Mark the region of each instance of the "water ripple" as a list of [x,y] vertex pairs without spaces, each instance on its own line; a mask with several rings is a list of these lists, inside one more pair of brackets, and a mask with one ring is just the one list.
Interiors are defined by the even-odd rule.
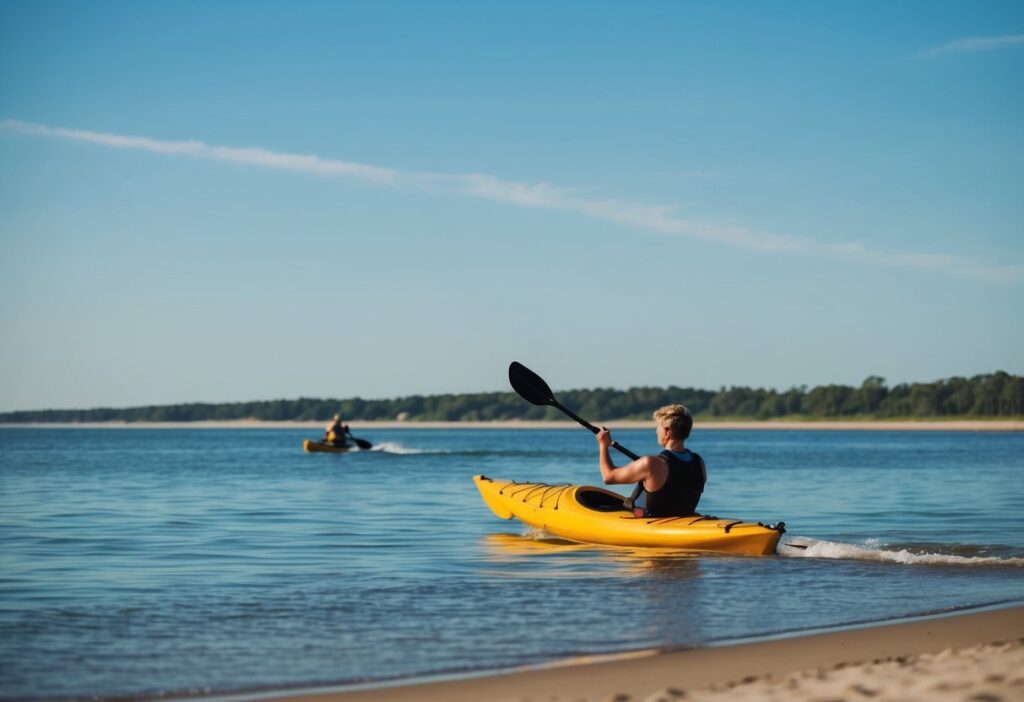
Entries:
[[[235,690],[369,680],[542,662],[565,656],[703,643],[751,635],[847,624],[854,612],[859,622],[1024,598],[1020,574],[1024,537],[1019,516],[1024,500],[1024,436],[857,432],[710,432],[694,441],[709,463],[709,485],[701,506],[707,512],[791,525],[779,557],[748,558],[604,547],[566,542],[496,519],[483,504],[470,479],[478,473],[527,481],[593,483],[598,479],[593,438],[584,431],[418,430],[360,432],[380,449],[341,455],[302,453],[303,432],[288,430],[4,430],[0,439],[0,699],[51,699]],[[623,431],[615,438],[639,452],[654,451],[653,432]],[[609,612],[624,625],[609,628]]]

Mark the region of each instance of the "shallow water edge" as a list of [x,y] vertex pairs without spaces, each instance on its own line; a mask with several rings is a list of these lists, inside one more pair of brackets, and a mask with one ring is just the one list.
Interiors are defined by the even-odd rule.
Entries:
[[[813,628],[711,641],[705,645],[632,650],[599,655],[585,655],[561,658],[546,663],[406,677],[368,683],[340,683],[267,688],[207,694],[200,692],[143,697],[110,698],[109,702],[143,702],[154,699],[175,700],[201,699],[205,702],[255,702],[263,700],[291,700],[295,702],[308,702],[311,698],[349,700],[356,693],[385,693],[389,700],[462,699],[449,691],[424,689],[447,683],[495,683],[511,675],[521,679],[546,671],[562,671],[582,677],[582,667],[587,666],[587,676],[604,667],[643,659],[666,660],[665,667],[675,667],[667,661],[674,656],[699,651],[720,651],[741,661],[747,655],[740,650],[751,645],[771,645],[786,642],[802,645],[822,636],[834,637],[857,632],[862,636],[877,637],[880,644],[902,627],[933,622],[945,625],[962,636],[961,629],[976,628],[978,643],[993,643],[1024,636],[1024,599],[936,612],[924,613],[878,621],[852,623],[833,627]],[[917,653],[964,645],[959,640],[952,642],[931,633],[927,638],[934,639],[933,645],[922,644],[909,646]],[[743,665],[734,661],[729,665],[736,670],[735,679],[747,678]],[[992,617],[978,618],[1000,612],[1001,626],[994,629]],[[861,662],[852,652],[849,657],[841,659],[843,664]],[[891,655],[880,645],[875,659]],[[793,670],[802,669],[799,662],[793,661]]]

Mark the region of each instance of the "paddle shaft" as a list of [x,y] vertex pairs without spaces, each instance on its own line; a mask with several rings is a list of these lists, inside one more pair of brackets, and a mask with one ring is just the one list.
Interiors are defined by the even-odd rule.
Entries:
[[[596,435],[600,431],[599,428],[593,425],[559,403],[554,399],[551,404]],[[622,446],[616,441],[612,440],[611,446],[634,461],[641,457]]]
[[[595,434],[599,432],[598,428],[580,417],[556,400],[552,391],[545,381],[541,377],[519,362],[513,360],[509,367],[509,381],[513,388],[522,398],[535,405],[542,406],[553,406]],[[644,488],[642,482],[638,482],[631,495],[625,502],[627,508],[632,509],[635,502],[640,496]],[[634,461],[640,457],[614,441],[610,445]]]
[[[596,435],[600,431],[597,427],[580,417],[551,397],[551,405],[560,410]],[[635,502],[640,496],[644,490],[642,482],[638,482],[630,496],[626,502],[627,508],[632,509]],[[640,458],[638,455],[613,440],[610,446],[615,449],[632,460],[636,460]]]

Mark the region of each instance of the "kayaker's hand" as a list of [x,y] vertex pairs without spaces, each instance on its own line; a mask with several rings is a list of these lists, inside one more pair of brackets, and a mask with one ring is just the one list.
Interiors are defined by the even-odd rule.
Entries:
[[596,435],[596,439],[598,443],[602,448],[607,449],[611,446],[613,440],[612,440],[610,432],[605,427],[601,427],[599,431]]

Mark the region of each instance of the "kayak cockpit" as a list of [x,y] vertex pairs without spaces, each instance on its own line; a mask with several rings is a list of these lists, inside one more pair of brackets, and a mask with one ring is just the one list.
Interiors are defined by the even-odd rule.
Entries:
[[625,506],[623,497],[614,492],[595,487],[583,486],[576,490],[575,498],[580,505],[590,510],[601,512],[613,512],[620,511],[631,513]]

